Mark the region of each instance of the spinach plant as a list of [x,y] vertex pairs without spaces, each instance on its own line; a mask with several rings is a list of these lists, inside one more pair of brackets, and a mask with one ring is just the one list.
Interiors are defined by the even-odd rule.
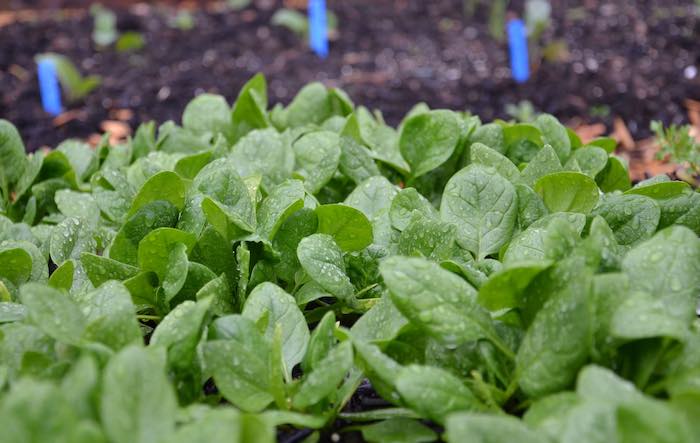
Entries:
[[[385,125],[380,114],[355,105],[343,91],[314,83],[303,88],[289,105],[268,107],[265,79],[258,74],[242,88],[233,106],[219,95],[202,94],[186,105],[181,122],[144,123],[127,143],[111,145],[106,137],[96,148],[70,139],[48,152],[27,153],[13,124],[0,119],[0,427],[5,441],[206,442],[271,442],[296,428],[307,429],[313,442],[340,425],[371,442],[488,441],[558,442],[585,441],[695,442],[700,434],[700,324],[696,314],[700,293],[700,194],[687,184],[661,176],[632,185],[624,161],[613,155],[614,141],[601,138],[586,145],[550,115],[540,114],[528,122],[481,122],[477,116],[419,106],[396,128]],[[347,404],[371,388],[382,399],[379,407],[353,412]]]

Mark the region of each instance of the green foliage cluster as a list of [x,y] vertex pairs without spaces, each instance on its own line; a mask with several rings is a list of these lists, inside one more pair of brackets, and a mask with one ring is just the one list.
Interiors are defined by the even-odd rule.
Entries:
[[[303,88],[289,105],[268,109],[265,78],[257,75],[244,86],[232,108],[222,96],[203,94],[189,102],[181,123],[143,124],[129,142],[110,147],[107,136],[96,149],[70,139],[49,152],[26,155],[19,134],[8,121],[0,122],[0,424],[5,442],[272,442],[281,427],[323,429],[341,417],[369,441],[532,442],[695,442],[700,434],[700,324],[695,314],[700,290],[700,195],[684,183],[658,177],[631,186],[625,163],[613,154],[614,141],[602,138],[585,145],[551,115],[540,115],[531,123],[482,122],[474,116],[417,105],[396,129],[384,124],[380,114],[354,105],[342,91],[314,83]],[[392,407],[358,412],[343,409],[365,379]]]

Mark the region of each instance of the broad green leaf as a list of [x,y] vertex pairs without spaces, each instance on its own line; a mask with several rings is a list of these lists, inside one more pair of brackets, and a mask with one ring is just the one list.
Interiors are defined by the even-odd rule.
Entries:
[[478,259],[482,259],[496,252],[511,239],[517,216],[517,198],[514,186],[492,169],[477,165],[472,165],[455,174],[446,185],[440,209],[442,219],[457,226],[458,234],[457,241],[459,245],[475,254]]
[[570,160],[575,160],[580,167],[582,172],[592,178],[595,179],[598,174],[605,169],[608,162],[608,154],[604,149],[591,146],[584,148],[573,150]]
[[346,272],[342,252],[331,236],[324,234],[315,234],[300,240],[297,250],[297,256],[301,265],[308,275],[322,287],[345,303],[353,304],[354,300],[354,288]]
[[662,301],[658,298],[642,292],[632,294],[619,305],[611,320],[610,333],[613,337],[628,341],[658,337],[667,337],[674,338],[683,342],[689,334],[688,325],[682,318],[672,315]]
[[481,305],[493,311],[509,308],[515,308],[520,306],[522,293],[537,275],[551,266],[553,262],[549,260],[542,260],[540,261],[526,261],[509,263],[506,267],[490,276],[484,285],[479,288],[479,294],[478,299]]
[[263,238],[267,238],[273,240],[280,227],[290,215],[303,207],[304,203],[305,192],[303,184],[297,180],[289,180],[272,189],[267,198],[263,201],[257,214],[257,227],[258,231]]
[[507,146],[505,142],[503,131],[503,127],[497,123],[489,123],[477,127],[471,135],[469,140],[473,143],[481,143],[502,154],[505,154],[507,150]]
[[451,443],[467,442],[480,443],[496,443],[509,441],[527,443],[543,443],[549,441],[544,436],[529,427],[520,420],[510,416],[503,416],[467,413],[455,413],[447,417],[446,424],[447,441]]
[[525,230],[513,237],[504,254],[503,261],[506,264],[523,261],[540,260],[546,258],[545,240],[552,229],[552,225],[555,221],[560,220],[570,224],[579,234],[583,231],[586,221],[586,217],[581,213],[561,212],[548,215],[534,222]]
[[563,169],[559,158],[553,148],[549,145],[544,145],[537,153],[527,164],[523,170],[521,175],[523,184],[532,187],[534,186],[538,179],[546,175],[562,171]]
[[0,244],[0,278],[8,281],[17,286],[29,280],[32,274],[32,257],[25,249],[16,247],[4,247]]
[[603,192],[612,192],[617,190],[621,191],[625,191],[631,188],[631,184],[627,167],[623,160],[615,156],[610,156],[605,169],[596,175],[596,181]]
[[187,423],[179,427],[169,440],[172,443],[241,443],[240,414],[238,411],[232,408],[215,409],[208,410],[194,422]]
[[503,128],[504,141],[507,147],[506,155],[510,158],[513,163],[518,164],[531,161],[543,145],[542,134],[537,126],[527,123],[517,123]]
[[554,116],[547,114],[541,114],[535,119],[535,124],[541,132],[542,136],[542,140],[544,144],[551,145],[562,163],[565,163],[571,154],[571,143],[565,127]]
[[643,185],[639,184],[625,192],[625,194],[630,194],[641,195],[657,199],[665,199],[677,196],[690,189],[690,187],[687,183],[678,181],[661,181],[663,182],[647,183]]
[[442,424],[450,413],[461,411],[477,411],[485,408],[474,394],[456,377],[443,369],[427,366],[412,365],[401,369],[397,375],[396,384],[397,389],[407,405],[423,416]]
[[494,339],[496,334],[490,316],[476,301],[477,291],[458,276],[425,259],[395,256],[385,259],[380,265],[381,274],[390,293],[392,302],[409,321],[447,344],[458,344],[483,338]]
[[411,170],[411,177],[416,178],[429,172],[444,163],[453,153],[459,140],[459,122],[453,111],[437,110],[418,114],[411,117],[404,121],[399,140],[399,147],[402,157],[409,163]]
[[585,214],[590,212],[595,206],[599,197],[599,190],[595,182],[590,178],[582,173],[574,172],[558,172],[539,178],[535,184],[534,189],[537,193],[541,195],[546,206],[551,212],[580,212]]
[[302,87],[289,105],[285,110],[286,118],[286,122],[289,127],[299,127],[308,124],[320,124],[330,116],[331,112],[331,105],[328,91],[324,85],[318,82],[313,82]]
[[580,367],[584,364],[587,358],[592,337],[591,309],[588,298],[590,293],[590,280],[584,277],[576,277],[563,291],[553,294],[537,314],[525,335],[518,351],[516,359],[519,376],[518,383],[525,394],[535,398],[565,389],[573,383]]
[[319,362],[316,366],[307,376],[303,378],[296,393],[293,398],[292,403],[297,408],[304,409],[317,403],[338,390],[338,386],[344,379],[353,362],[352,344],[347,340],[329,351],[325,358]]
[[407,227],[411,220],[412,215],[415,210],[419,212],[427,217],[438,218],[438,213],[431,203],[414,188],[406,188],[400,190],[394,197],[391,202],[390,215],[392,225],[397,229],[402,231]]
[[265,128],[270,125],[266,114],[267,100],[267,86],[265,78],[262,74],[256,74],[242,87],[236,101],[233,106],[231,114],[232,132],[230,136],[230,142],[234,143],[253,129]]
[[25,156],[25,148],[21,138],[14,125],[6,120],[0,118],[0,188],[5,199],[9,199],[9,186],[14,184],[21,178],[27,163]]
[[317,218],[315,212],[309,209],[302,209],[293,214],[286,220],[281,225],[273,241],[273,247],[280,255],[280,261],[275,267],[275,271],[280,278],[286,281],[292,281],[294,278],[294,274],[300,266],[297,256],[297,247],[302,239],[313,234],[317,231]]
[[363,249],[371,244],[373,240],[372,233],[372,226],[366,216],[360,211],[350,206],[339,204],[319,205],[315,210],[318,220],[318,232],[332,236],[336,244],[344,251],[357,251]]
[[340,146],[341,142],[340,138],[337,134],[327,131],[319,131],[306,134],[293,143],[292,147],[295,155],[296,172],[304,179],[304,187],[312,194],[318,193],[321,189],[333,176],[338,168],[341,152]]
[[125,280],[134,276],[138,273],[138,268],[133,266],[128,265],[110,258],[90,253],[82,253],[80,259],[81,264],[92,284],[96,287],[101,285],[109,280]]
[[371,177],[380,175],[380,172],[371,155],[369,149],[357,142],[354,138],[344,135],[341,138],[341,154],[339,164],[339,171],[358,184]]
[[191,370],[197,351],[197,347],[205,326],[205,320],[211,304],[211,299],[206,299],[197,302],[185,301],[174,308],[161,322],[156,328],[151,337],[149,345],[163,347],[167,352],[167,360],[169,366],[181,371]]
[[163,227],[173,227],[177,223],[178,217],[178,209],[173,205],[166,201],[154,201],[142,207],[132,216],[126,222],[121,228],[113,240],[109,252],[109,258],[133,266],[137,265],[138,261],[138,249],[140,241],[151,231]]
[[307,350],[302,361],[302,368],[305,374],[309,372],[319,364],[328,353],[328,352],[334,345],[336,341],[334,333],[336,328],[336,318],[333,312],[331,311],[325,314],[321,320],[316,326],[313,332],[311,333]]
[[630,278],[630,289],[644,291],[662,301],[672,315],[684,320],[689,321],[695,317],[695,310],[700,289],[700,239],[689,229],[679,226],[673,226],[660,231],[650,239],[635,246],[624,258],[622,262],[622,269]]
[[26,306],[29,319],[42,331],[58,341],[68,344],[77,344],[81,341],[86,325],[86,318],[78,305],[64,293],[53,288],[36,283],[29,283],[20,288],[20,299],[23,305]]
[[205,134],[209,133],[213,134],[222,133],[227,134],[231,129],[230,113],[231,111],[225,98],[219,95],[205,93],[199,95],[188,103],[183,112],[182,119],[183,127],[188,130],[196,134]]
[[291,147],[276,130],[269,128],[260,130],[253,130],[235,144],[229,157],[233,166],[240,176],[245,177],[258,174],[262,176],[262,183],[267,190],[291,177],[294,167],[294,153]]
[[126,345],[140,341],[142,337],[135,315],[135,309],[129,292],[123,284],[115,281],[108,281],[92,291],[77,296],[77,301],[81,308],[86,320],[86,328],[84,336],[87,340],[100,342],[115,350],[119,350]]
[[152,442],[155,437],[158,441],[166,441],[175,429],[176,412],[178,407],[175,395],[165,372],[165,353],[157,349],[129,346],[111,358],[104,370],[102,381],[102,392],[100,400],[100,417],[105,431],[111,441],[118,443]]
[[455,225],[432,218],[427,218],[419,213],[414,213],[409,224],[403,231],[399,237],[397,247],[398,254],[409,256],[421,256],[438,262],[450,258],[453,252],[457,235],[457,229]]
[[127,218],[133,216],[140,209],[149,203],[159,200],[167,201],[180,210],[184,207],[185,195],[185,186],[182,180],[176,173],[168,171],[164,171],[156,174],[149,178],[143,185],[135,197],[127,214]]
[[517,184],[515,185],[518,202],[518,224],[521,229],[525,229],[538,220],[549,214],[549,213],[541,197],[530,187],[522,184]]
[[309,330],[303,315],[297,306],[295,299],[279,287],[271,283],[267,282],[255,287],[247,299],[243,309],[242,315],[255,323],[266,316],[267,322],[265,336],[271,343],[275,328],[279,325],[281,329],[282,339],[282,351],[287,373],[290,374],[295,365],[301,362],[306,351],[310,335]]
[[521,174],[516,165],[515,165],[506,157],[501,154],[497,151],[481,143],[472,143],[470,149],[471,163],[494,168],[501,176],[514,183],[519,182]]
[[56,192],[54,199],[59,210],[67,217],[72,217],[84,220],[91,225],[97,225],[100,217],[100,209],[92,195],[85,193],[81,193],[64,189]]
[[392,184],[383,176],[372,177],[357,186],[346,199],[344,203],[361,211],[365,214],[372,224],[373,232],[374,244],[381,245],[386,245],[391,241],[392,231],[390,215],[391,202],[398,192],[398,188]]
[[251,412],[259,412],[274,400],[269,390],[269,381],[267,376],[269,369],[269,346],[255,329],[252,323],[246,329],[246,336],[238,336],[234,339],[209,341],[204,346],[204,359],[207,369],[212,372],[217,387],[226,399],[241,409]]
[[174,249],[178,247],[178,244],[184,244],[187,250],[190,250],[194,245],[196,241],[195,237],[191,234],[172,228],[159,228],[150,232],[139,242],[138,253],[138,264],[142,270],[153,271],[158,275],[162,283],[164,281],[171,265],[170,255]]
[[50,253],[52,261],[59,265],[69,259],[79,259],[81,254],[85,252],[91,253],[95,251],[97,247],[97,243],[94,237],[94,231],[85,220],[74,218],[67,218],[54,228],[51,235],[50,246]]
[[353,336],[359,340],[371,342],[387,342],[395,338],[408,323],[408,321],[394,305],[389,296],[383,296],[380,300],[368,311],[354,323],[351,329]]
[[661,211],[658,204],[650,198],[639,195],[624,195],[611,194],[603,197],[591,214],[602,216],[606,221],[614,233],[618,243],[622,245],[633,245],[652,236],[656,231],[660,219]]

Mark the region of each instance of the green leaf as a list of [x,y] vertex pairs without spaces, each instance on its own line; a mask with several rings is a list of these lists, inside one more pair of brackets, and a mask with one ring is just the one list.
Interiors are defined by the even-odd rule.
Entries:
[[523,184],[532,187],[534,186],[538,179],[546,175],[562,171],[563,169],[559,158],[553,148],[549,145],[544,145],[537,153],[527,164],[523,170],[521,175]]
[[553,262],[549,260],[543,260],[541,261],[526,261],[509,263],[506,267],[491,275],[484,285],[479,288],[479,292],[478,299],[481,305],[492,311],[509,308],[515,308],[521,306],[521,298],[523,293],[535,277],[542,272],[552,266]]
[[525,335],[518,351],[516,359],[519,375],[519,384],[524,393],[532,397],[538,397],[565,389],[572,384],[580,367],[586,362],[592,337],[591,310],[588,299],[590,292],[590,279],[578,276],[561,292],[552,294],[548,300],[537,314]]
[[6,279],[14,285],[18,286],[28,281],[32,274],[32,257],[25,249],[21,248],[4,247],[0,244],[0,279]]
[[104,370],[100,403],[100,417],[105,431],[110,440],[117,443],[138,442],[151,442],[155,438],[165,441],[174,432],[176,414],[178,406],[173,390],[165,373],[165,353],[155,349],[133,346],[129,346],[111,358]]
[[650,239],[637,245],[624,258],[622,262],[622,270],[629,276],[632,290],[638,290],[646,292],[661,300],[671,314],[676,317],[688,321],[695,317],[695,310],[700,290],[700,239],[689,229],[679,226],[673,226],[660,231]]
[[217,387],[226,399],[238,407],[249,412],[259,412],[274,400],[269,390],[269,380],[267,376],[269,369],[269,358],[270,349],[268,344],[256,330],[254,324],[249,321],[244,331],[245,335],[237,335],[235,340],[216,340],[207,342],[204,346],[204,360],[208,369],[212,372]]
[[360,211],[350,206],[339,204],[319,205],[315,210],[318,220],[318,232],[324,234],[330,235],[341,249],[345,251],[357,251],[363,249],[371,244],[373,240],[372,233],[372,226],[366,216]]
[[381,245],[387,245],[391,240],[392,234],[390,214],[391,202],[398,192],[398,188],[390,183],[386,178],[382,176],[370,178],[356,187],[346,199],[344,203],[361,211],[365,214],[372,224],[373,232],[374,244]]
[[652,295],[637,292],[632,294],[618,306],[611,320],[610,333],[613,337],[628,341],[658,337],[665,337],[674,338],[683,342],[689,334],[688,325],[683,319],[672,315],[662,301]]
[[96,226],[100,218],[100,209],[92,195],[85,193],[81,193],[69,190],[60,190],[56,192],[54,199],[59,210],[67,217],[72,217],[84,220],[92,226]]
[[328,353],[328,352],[334,345],[336,341],[334,333],[336,328],[336,318],[333,312],[329,311],[323,317],[311,334],[307,350],[302,361],[302,368],[304,373],[308,373],[314,368],[319,366],[319,364]]
[[77,301],[84,313],[86,322],[85,339],[102,343],[117,351],[130,343],[141,342],[142,336],[135,315],[135,308],[132,302],[131,295],[123,284],[115,281],[108,281],[96,289],[78,296]]
[[231,131],[230,110],[229,106],[224,97],[219,95],[205,93],[199,95],[188,103],[183,113],[182,118],[183,127],[188,130],[196,134],[215,134],[220,133],[227,134]]
[[338,390],[338,385],[342,382],[353,363],[352,344],[347,340],[331,350],[302,381],[292,401],[295,408],[304,409],[317,403]]
[[476,128],[469,139],[473,143],[481,143],[496,151],[501,154],[505,154],[507,149],[505,142],[503,131],[503,127],[497,123],[487,123]]
[[535,119],[535,124],[541,132],[542,136],[542,140],[544,144],[551,145],[562,163],[565,163],[571,154],[571,143],[565,126],[560,123],[554,116],[547,114],[541,114]]
[[393,304],[389,296],[382,296],[374,306],[355,322],[351,329],[353,336],[359,340],[371,342],[387,342],[395,338],[408,323],[408,321]]
[[370,151],[351,137],[345,135],[341,137],[341,155],[339,163],[339,171],[346,176],[358,184],[371,177],[380,175],[380,172],[371,155]]
[[548,441],[544,436],[530,428],[521,421],[510,416],[502,416],[467,413],[456,413],[450,415],[446,421],[446,429],[447,441],[451,443],[465,442],[482,443],[493,443],[509,441],[527,443],[540,443]]
[[234,146],[229,157],[233,166],[240,176],[245,177],[258,174],[262,176],[263,186],[269,189],[291,177],[294,169],[294,152],[291,147],[276,130],[269,128],[268,129],[254,130],[250,132],[237,142]]
[[525,230],[513,237],[504,254],[503,261],[506,264],[522,261],[539,260],[546,258],[545,240],[553,229],[553,225],[558,219],[569,224],[579,233],[583,231],[586,222],[586,218],[583,214],[577,213],[562,212],[548,215],[538,220],[532,224]]
[[86,325],[86,318],[77,304],[62,292],[44,285],[35,283],[29,283],[20,288],[20,299],[23,305],[26,306],[29,319],[42,331],[58,341],[68,344],[77,344],[81,341]]
[[303,315],[297,306],[295,299],[279,287],[269,282],[266,282],[255,287],[247,299],[243,309],[242,315],[254,322],[259,322],[264,316],[267,320],[267,326],[265,332],[266,339],[271,342],[277,325],[281,326],[282,340],[282,350],[288,376],[296,364],[301,362],[307,349],[310,333]]
[[265,128],[270,126],[266,113],[267,101],[267,86],[265,78],[262,74],[255,74],[241,89],[237,99],[233,106],[231,114],[232,131],[229,141],[234,143],[253,129]]
[[297,255],[302,267],[311,278],[326,290],[337,297],[342,301],[351,305],[354,301],[354,288],[346,272],[342,252],[331,236],[324,234],[315,234],[300,240],[297,250]]
[[481,143],[472,143],[470,149],[471,163],[494,168],[501,176],[514,183],[520,181],[521,174],[517,167],[506,157],[497,151]]
[[156,328],[150,340],[150,345],[156,347],[163,347],[167,352],[168,365],[180,371],[186,371],[192,368],[194,360],[197,356],[197,348],[203,331],[205,327],[205,320],[211,305],[211,298],[195,302],[187,300],[179,304],[166,316]]
[[396,418],[378,422],[370,425],[362,426],[361,431],[362,435],[365,440],[371,443],[417,443],[432,442],[437,439],[437,435],[433,430],[422,424],[418,421],[405,418]]
[[596,147],[586,147],[584,148],[573,150],[570,160],[575,160],[580,167],[582,172],[592,178],[595,179],[598,174],[605,169],[608,162],[608,154],[604,149]]
[[304,203],[305,191],[302,182],[295,180],[289,180],[272,189],[270,195],[263,201],[257,214],[258,231],[263,238],[267,238],[273,240],[280,227],[290,215],[303,207]]
[[496,335],[490,316],[476,301],[477,291],[458,276],[425,259],[394,256],[381,261],[380,271],[385,283],[389,290],[393,304],[409,321],[447,344],[459,344],[483,338],[493,339]]
[[86,224],[84,220],[75,218],[67,218],[55,227],[52,232],[50,242],[50,253],[52,261],[59,265],[69,259],[79,259],[81,254],[84,252],[90,253],[95,251],[97,247],[97,243],[94,237],[93,229],[89,226],[85,226]]
[[314,82],[308,84],[301,88],[285,111],[287,126],[293,128],[302,126],[308,124],[320,124],[330,116],[331,110],[328,91],[324,85],[318,82]]
[[21,178],[26,166],[25,148],[21,138],[18,132],[12,123],[0,118],[0,190],[2,190],[3,197],[6,201],[9,200],[9,192],[10,186],[15,184]]
[[610,156],[605,169],[596,176],[596,181],[603,192],[621,191],[625,191],[631,188],[631,184],[627,166],[621,159],[615,156]]
[[196,241],[195,237],[191,234],[172,228],[159,228],[150,232],[139,242],[138,253],[138,263],[141,269],[155,272],[162,283],[165,279],[171,265],[170,255],[175,248],[180,244],[184,244],[187,250],[190,250],[194,245]]
[[517,214],[517,198],[514,186],[492,169],[477,165],[471,165],[452,176],[445,188],[440,209],[440,213],[443,220],[457,225],[458,234],[457,241],[459,245],[475,254],[478,259],[482,259],[496,252],[509,241],[515,226]]
[[318,193],[321,189],[333,176],[338,168],[340,159],[341,152],[340,145],[341,141],[338,135],[329,131],[318,131],[308,133],[303,136],[293,143],[292,147],[295,155],[296,171],[304,180],[304,185],[308,192],[312,194]]
[[660,220],[661,212],[659,205],[653,199],[639,195],[621,195],[611,194],[603,197],[599,202],[597,207],[593,210],[592,215],[599,215],[604,218],[614,233],[618,243],[622,245],[632,245],[649,238],[655,233]]
[[109,257],[113,259],[129,265],[137,265],[138,261],[138,249],[140,241],[152,230],[164,227],[172,227],[177,223],[178,215],[178,209],[173,205],[166,201],[154,201],[142,207],[132,216],[128,220],[120,229],[115,237],[109,250]]
[[82,266],[91,282],[95,287],[99,286],[109,280],[125,280],[134,276],[138,273],[138,268],[120,262],[107,257],[102,256],[90,253],[82,253],[80,259]]
[[455,242],[457,235],[457,229],[455,225],[431,218],[427,218],[418,212],[414,214],[409,224],[404,230],[399,237],[397,247],[397,252],[402,255],[411,256],[421,256],[436,261],[441,261],[451,257],[455,246]]
[[541,197],[533,190],[528,186],[520,184],[515,185],[518,202],[518,224],[521,229],[526,229],[535,222],[549,214],[549,213]]
[[390,215],[392,225],[397,229],[402,231],[407,227],[411,220],[412,215],[415,210],[427,217],[437,218],[438,214],[436,210],[428,200],[424,197],[414,188],[406,188],[400,190],[394,197],[391,202]]
[[595,206],[599,197],[599,191],[597,185],[592,179],[582,173],[574,172],[558,172],[539,178],[535,184],[534,189],[542,198],[549,211],[554,212],[580,212],[585,214],[590,212]]
[[149,178],[143,185],[135,197],[127,214],[127,218],[133,216],[136,212],[147,204],[159,200],[167,201],[180,210],[184,207],[185,195],[185,186],[183,182],[176,173],[168,171],[162,171]]
[[402,156],[410,165],[412,178],[416,178],[429,172],[444,163],[453,153],[459,140],[459,122],[453,111],[437,110],[418,114],[411,117],[404,121],[399,140],[399,149]]
[[401,396],[408,406],[423,416],[439,423],[444,423],[449,414],[458,411],[472,411],[483,410],[484,406],[460,380],[450,373],[440,368],[428,366],[410,365],[400,370],[396,379],[396,386]]

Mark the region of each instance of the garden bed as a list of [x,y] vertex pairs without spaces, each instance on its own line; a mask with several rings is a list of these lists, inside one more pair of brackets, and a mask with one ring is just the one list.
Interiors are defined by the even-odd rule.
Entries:
[[550,114],[538,114],[531,123],[481,121],[478,116],[417,105],[395,129],[336,89],[313,83],[303,87],[288,105],[268,106],[266,80],[258,74],[247,82],[231,107],[223,96],[202,93],[185,107],[181,123],[143,124],[126,144],[103,137],[97,147],[67,139],[53,150],[26,155],[20,135],[11,123],[0,119],[0,427],[8,441],[49,441],[172,442],[240,442],[388,441],[415,442],[516,441],[520,442],[619,441],[694,443],[699,429],[700,323],[696,313],[700,294],[700,192],[663,174],[632,185],[625,162],[613,153],[617,142],[604,136],[585,143]]
[[[86,12],[60,20],[54,13],[39,15],[39,21],[10,23],[0,29],[0,116],[16,123],[30,149],[54,145],[68,137],[84,138],[100,131],[105,120],[125,120],[131,130],[143,121],[177,119],[183,106],[200,91],[220,93],[232,101],[243,82],[259,70],[268,76],[272,101],[288,102],[297,89],[314,79],[346,90],[354,100],[369,107],[381,109],[388,123],[396,124],[415,102],[425,101],[436,107],[469,110],[487,120],[506,116],[506,105],[529,99],[538,111],[551,113],[574,125],[602,120],[612,132],[613,117],[621,117],[635,140],[649,136],[648,122],[657,118],[667,124],[687,121],[684,99],[700,99],[700,75],[694,74],[700,66],[700,54],[696,42],[700,24],[693,0],[677,2],[670,8],[665,1],[590,1],[576,7],[564,1],[553,1],[553,25],[545,32],[544,43],[559,39],[568,45],[568,58],[540,65],[527,85],[517,85],[510,79],[506,46],[488,35],[488,10],[480,6],[471,20],[463,17],[460,0],[420,1],[328,1],[328,5],[338,15],[338,34],[327,60],[320,60],[307,49],[305,43],[288,30],[270,25],[270,18],[282,2],[262,1],[244,11],[194,12],[195,28],[188,32],[167,26],[172,12],[154,7],[117,8],[119,29],[142,32],[147,47],[136,54],[121,54],[112,50],[96,51],[91,42],[92,20]],[[40,104],[33,56],[50,51],[61,53],[72,59],[84,74],[102,75],[103,85],[82,102],[69,106],[69,113],[56,121],[44,113]],[[69,1],[50,1],[46,5],[75,6]],[[512,2],[511,10],[521,11],[520,2]]]

